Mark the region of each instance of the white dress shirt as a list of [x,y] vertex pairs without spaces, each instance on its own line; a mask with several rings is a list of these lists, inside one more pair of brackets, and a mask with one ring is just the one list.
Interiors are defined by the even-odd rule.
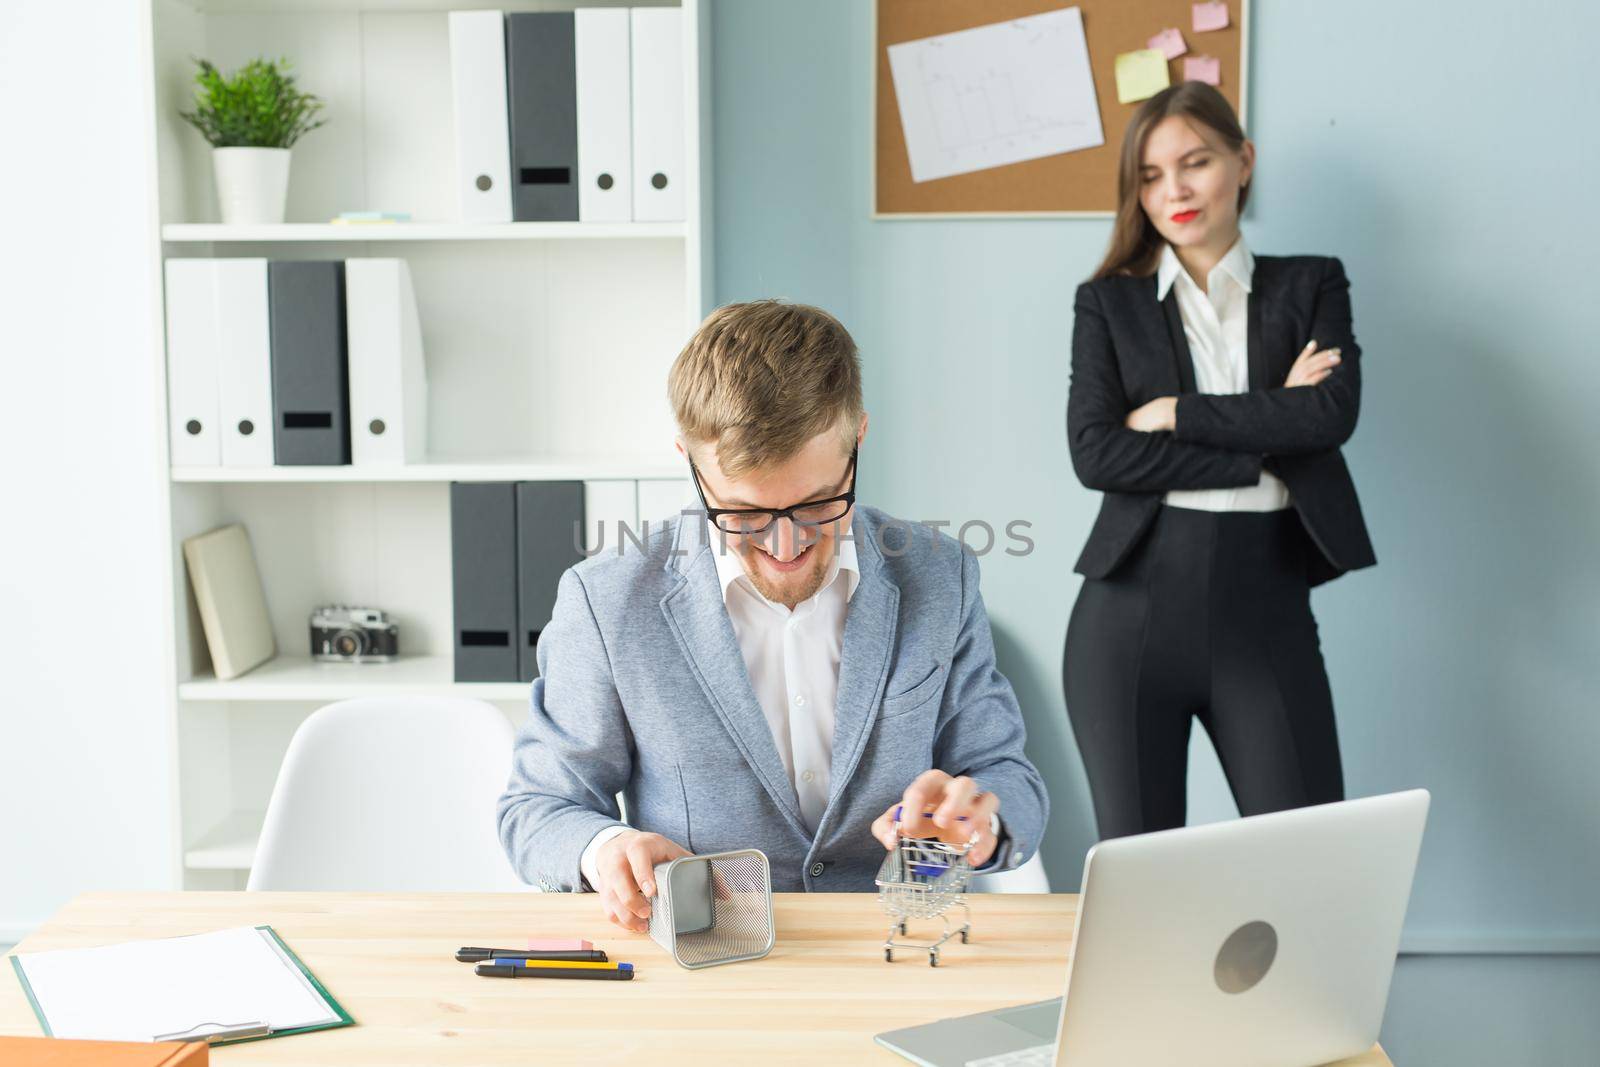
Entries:
[[860,576],[854,541],[840,535],[820,591],[792,609],[766,599],[755,589],[733,547],[724,547],[714,527],[710,534],[724,599],[754,692],[765,715],[787,775],[796,792],[805,825],[815,834],[828,801],[840,657],[847,610]]
[[[1208,275],[1206,291],[1202,291],[1186,271],[1169,243],[1163,243],[1157,274],[1157,300],[1164,300],[1174,285],[1183,326],[1193,364],[1197,392],[1215,394],[1243,393],[1249,390],[1247,345],[1248,339],[1248,301],[1252,286],[1254,259],[1241,235]],[[1264,512],[1285,509],[1291,504],[1288,489],[1280,479],[1263,470],[1257,485],[1229,488],[1167,491],[1163,501],[1171,506],[1210,511],[1243,511]]]
[[[854,541],[840,536],[819,592],[791,609],[767,599],[756,590],[731,543],[725,545],[720,531],[708,521],[708,536],[729,617],[756,696],[766,718],[787,775],[798,797],[803,821],[814,834],[828,802],[839,666],[846,613],[860,577]],[[598,885],[594,856],[603,844],[627,828],[618,826],[599,831],[580,857],[580,870],[592,887]]]

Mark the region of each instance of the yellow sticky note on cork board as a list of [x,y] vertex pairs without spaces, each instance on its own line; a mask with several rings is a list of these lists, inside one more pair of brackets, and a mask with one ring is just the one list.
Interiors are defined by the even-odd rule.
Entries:
[[1115,61],[1115,76],[1119,103],[1130,103],[1145,100],[1169,86],[1168,60],[1161,50],[1143,49],[1117,55]]

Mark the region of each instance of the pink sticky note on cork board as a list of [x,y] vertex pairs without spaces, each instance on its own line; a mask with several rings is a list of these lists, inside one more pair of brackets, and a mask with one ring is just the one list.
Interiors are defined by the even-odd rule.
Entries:
[[1205,32],[1226,29],[1230,24],[1227,4],[1219,0],[1215,2],[1202,2],[1192,4],[1192,28],[1194,32]]
[[1174,59],[1185,54],[1187,50],[1187,46],[1178,28],[1166,28],[1150,38],[1147,43],[1148,49],[1161,51],[1168,60]]
[[1196,55],[1184,58],[1183,80],[1187,81],[1191,80],[1204,82],[1213,86],[1220,86],[1220,59],[1216,57]]

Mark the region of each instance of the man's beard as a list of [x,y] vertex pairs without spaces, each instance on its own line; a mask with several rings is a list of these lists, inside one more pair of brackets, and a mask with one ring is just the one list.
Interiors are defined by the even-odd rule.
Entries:
[[[752,560],[752,566],[746,568],[746,574],[758,592],[768,600],[792,608],[814,596],[822,587],[827,571],[823,558],[819,555],[810,561],[806,570],[788,576],[796,579],[803,578],[803,584],[799,586],[788,584],[781,586],[774,585],[758,560]],[[821,542],[810,545],[810,552],[817,553],[821,546]],[[761,552],[761,548],[751,545],[748,550],[753,554]]]

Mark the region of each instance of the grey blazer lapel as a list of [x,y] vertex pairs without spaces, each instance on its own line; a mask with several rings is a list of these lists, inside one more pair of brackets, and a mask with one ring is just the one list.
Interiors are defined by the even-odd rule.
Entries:
[[686,530],[698,523],[704,530],[703,512],[684,512],[679,521],[675,548],[684,552],[669,561],[682,579],[659,602],[666,620],[707,699],[725,725],[758,780],[796,830],[808,839],[812,836],[801,816],[798,798],[784,768],[768,722],[756,696],[724,602],[709,537],[687,537]]
[[[884,569],[878,532],[859,508],[854,513],[851,532],[856,546],[860,579],[848,609],[841,648],[830,778],[830,813],[856,770],[885,685],[896,637],[900,591]],[[887,533],[891,547],[909,541],[910,531]]]

